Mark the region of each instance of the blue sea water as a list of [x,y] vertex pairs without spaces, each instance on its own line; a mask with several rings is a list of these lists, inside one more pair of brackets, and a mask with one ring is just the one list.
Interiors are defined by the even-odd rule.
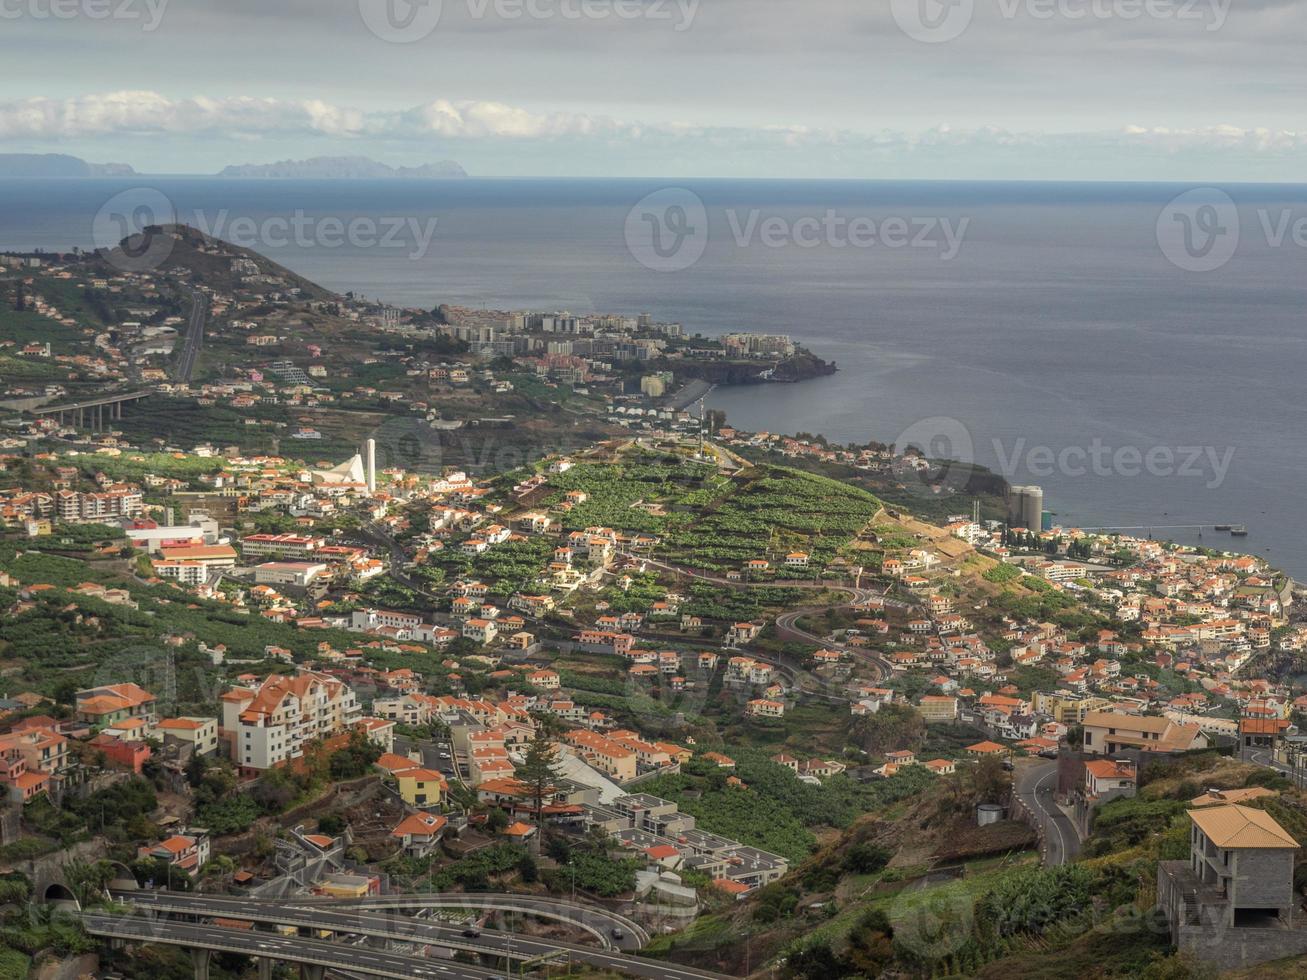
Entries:
[[[269,257],[331,288],[425,308],[438,303],[651,314],[712,336],[734,330],[788,334],[841,367],[836,376],[795,385],[718,389],[708,401],[745,429],[820,432],[835,440],[889,441],[938,429],[1012,482],[1042,484],[1047,506],[1064,525],[1154,527],[1156,535],[1196,542],[1196,531],[1179,525],[1245,523],[1251,535],[1238,541],[1206,529],[1202,543],[1262,553],[1299,576],[1307,576],[1307,525],[1302,514],[1307,466],[1307,274],[1307,249],[1293,222],[1307,219],[1307,185],[1227,185],[1240,235],[1232,256],[1191,252],[1180,264],[1213,262],[1211,272],[1178,267],[1158,243],[1158,227],[1179,229],[1167,207],[1186,187],[1155,184],[980,183],[702,180],[674,183],[702,201],[708,230],[701,259],[680,271],[656,271],[639,262],[626,243],[631,208],[669,183],[656,180],[487,180],[412,182],[235,181],[206,178],[138,178],[115,180],[0,180],[0,249],[92,247],[95,214],[114,196],[143,187],[166,196],[182,219],[218,232],[245,218],[244,229],[301,213],[319,230],[323,219],[406,223],[395,247],[344,244],[314,230],[298,244],[276,236],[248,242]],[[919,247],[849,241],[824,229],[828,215],[888,232],[884,219],[903,219],[913,236],[932,218],[966,230],[955,255],[946,259],[929,234]],[[1199,229],[1230,229],[1230,210],[1193,211]],[[420,248],[420,231],[436,220],[429,249]]]

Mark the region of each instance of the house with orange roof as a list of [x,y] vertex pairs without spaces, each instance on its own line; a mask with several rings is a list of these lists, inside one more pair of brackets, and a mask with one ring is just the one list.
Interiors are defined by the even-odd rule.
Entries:
[[1009,754],[1009,750],[1001,744],[986,740],[966,747],[964,751],[968,754],[977,757],[1000,756]]
[[162,861],[185,872],[193,878],[209,860],[210,852],[210,843],[208,830],[190,830],[170,836],[152,846],[138,848],[138,858],[148,858]]
[[533,825],[520,821],[515,821],[507,827],[502,832],[504,836],[518,843],[525,843],[536,835],[537,828]]
[[449,820],[443,815],[421,812],[408,815],[392,830],[391,836],[398,839],[403,847],[405,854],[411,857],[425,857],[432,853],[440,843]]
[[743,882],[725,878],[712,879],[711,885],[739,901],[743,900],[753,889],[750,885]]
[[1091,806],[1101,805],[1112,799],[1134,797],[1137,786],[1137,777],[1134,763],[1127,760],[1105,759],[1097,759],[1084,762],[1082,790],[1084,796]]
[[5,787],[6,797],[10,802],[21,805],[49,790],[51,783],[51,775],[47,772],[29,769],[23,753],[12,747],[0,752],[0,784]]
[[90,725],[97,730],[131,718],[144,718],[153,723],[157,720],[153,713],[156,696],[132,683],[122,683],[98,687],[76,692],[75,697],[76,701],[75,710],[77,719]]

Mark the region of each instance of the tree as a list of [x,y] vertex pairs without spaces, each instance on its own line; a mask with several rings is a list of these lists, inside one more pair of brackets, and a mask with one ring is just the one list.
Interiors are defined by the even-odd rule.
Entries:
[[552,736],[541,726],[536,732],[528,747],[522,762],[515,767],[515,778],[526,787],[529,798],[533,801],[537,827],[534,849],[538,853],[540,840],[544,835],[543,816],[544,803],[563,775],[557,756],[557,747]]
[[926,736],[925,721],[916,709],[909,706],[891,704],[883,706],[877,713],[860,716],[853,722],[852,735],[866,752],[873,755],[880,755],[892,750],[916,748]]

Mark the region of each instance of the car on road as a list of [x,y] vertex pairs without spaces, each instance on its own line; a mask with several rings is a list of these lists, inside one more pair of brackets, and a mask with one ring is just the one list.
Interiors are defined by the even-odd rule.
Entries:
[[625,934],[623,930],[615,927],[610,930],[610,935],[612,939],[619,941],[625,939]]
[[481,937],[481,933],[478,929],[472,928],[468,928],[461,931],[464,938],[475,939]]

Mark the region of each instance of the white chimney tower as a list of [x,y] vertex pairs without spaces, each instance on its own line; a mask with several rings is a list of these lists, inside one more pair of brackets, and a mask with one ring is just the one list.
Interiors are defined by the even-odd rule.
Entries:
[[366,443],[366,472],[367,488],[370,495],[376,492],[376,440],[369,438]]

